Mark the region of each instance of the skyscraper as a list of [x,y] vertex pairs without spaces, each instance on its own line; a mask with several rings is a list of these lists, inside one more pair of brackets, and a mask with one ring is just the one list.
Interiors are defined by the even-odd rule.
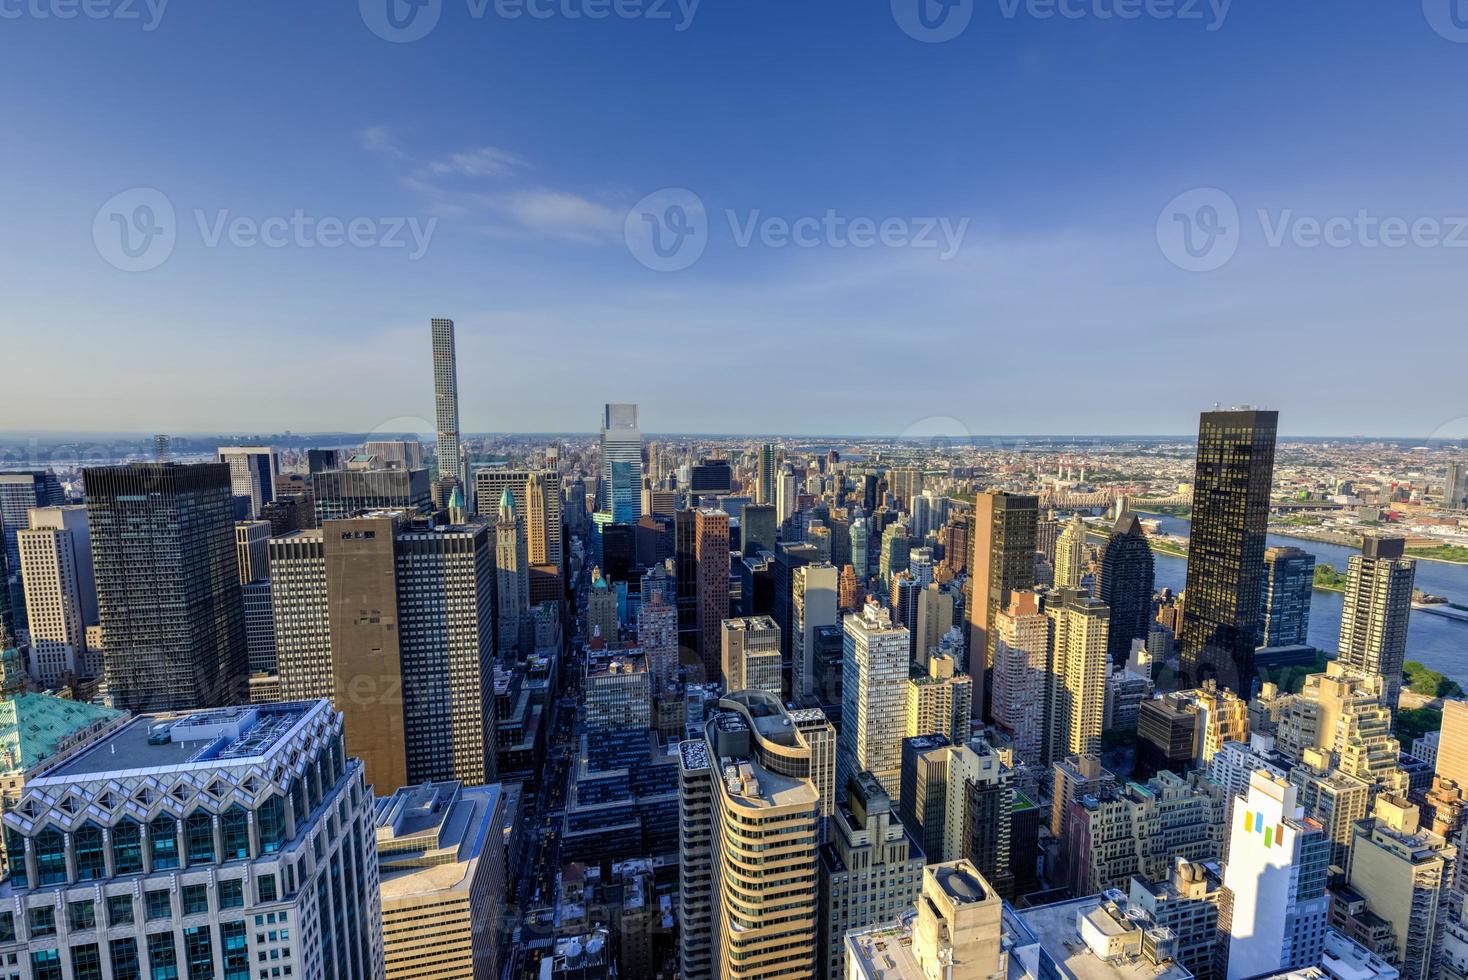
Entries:
[[1051,663],[1050,759],[1070,755],[1100,752],[1104,717],[1106,683],[1110,665],[1108,655],[1109,608],[1082,589],[1061,589],[1046,602],[1052,646]]
[[1037,497],[996,491],[977,494],[973,525],[973,557],[969,564],[973,596],[965,609],[969,627],[969,672],[974,682],[974,717],[988,717],[994,644],[993,625],[996,613],[1008,603],[1013,590],[1033,587],[1035,580],[1036,531],[1039,513]]
[[520,517],[516,513],[514,495],[505,487],[498,502],[498,518],[495,528],[495,542],[498,615],[496,633],[498,656],[502,659],[513,659],[521,650],[522,626],[530,626],[529,569],[527,544]]
[[31,508],[59,506],[64,503],[64,493],[56,476],[47,470],[0,472],[0,538],[4,539],[0,552],[0,637],[8,630],[16,634],[25,627],[25,603],[17,537],[20,531],[29,526],[28,512]]
[[762,505],[773,506],[776,502],[775,482],[776,472],[776,457],[774,444],[764,443],[760,448],[757,466],[757,502]]
[[1200,421],[1181,643],[1182,673],[1196,686],[1210,678],[1248,699],[1254,683],[1253,655],[1260,614],[1260,598],[1264,575],[1264,556],[1278,421],[1277,411],[1239,410],[1202,413]]
[[1226,980],[1271,975],[1316,964],[1321,954],[1330,899],[1326,890],[1331,843],[1320,824],[1303,816],[1295,786],[1262,770],[1252,773],[1246,795],[1234,806],[1229,841],[1229,855],[1219,913],[1220,952],[1226,960]]
[[11,872],[0,888],[0,956],[29,977],[255,977],[256,968],[290,970],[293,977],[385,979],[372,796],[360,762],[344,752],[342,718],[323,701],[229,708],[170,718],[144,715],[114,726],[26,785],[17,806],[3,816]]
[[900,800],[901,764],[906,711],[905,682],[908,677],[909,630],[899,625],[894,625],[887,610],[870,600],[860,613],[847,614],[843,619],[844,639],[842,694],[842,720],[837,762],[837,785],[847,786],[853,776],[864,771],[873,773],[894,800]]
[[311,479],[315,521],[318,528],[325,520],[344,519],[364,511],[391,509],[415,509],[425,514],[432,511],[432,493],[427,470],[338,470],[313,473]]
[[271,536],[271,526],[268,521],[256,520],[237,522],[235,526],[236,555],[241,585],[268,577],[268,542]]
[[1052,746],[1048,736],[1051,676],[1050,665],[1050,621],[1041,606],[1040,597],[1032,590],[1014,590],[1008,605],[997,613],[995,621],[996,642],[993,675],[993,715],[996,723],[1013,741],[1016,764],[1048,766],[1055,760],[1047,755]]
[[839,623],[838,602],[838,572],[832,564],[822,562],[795,567],[791,570],[790,643],[792,666],[791,691],[793,699],[814,692],[820,669],[816,652],[817,632],[822,626],[834,626]]
[[279,474],[279,455],[268,446],[219,447],[216,456],[217,461],[229,465],[231,493],[236,500],[243,516],[252,518],[260,516],[262,507],[273,500],[276,480]]
[[182,710],[230,703],[245,696],[248,666],[232,514],[230,468],[224,463],[195,465],[141,464],[88,468],[84,475],[108,692],[116,706],[130,710]]
[[1057,537],[1054,565],[1054,585],[1058,588],[1075,588],[1080,586],[1085,572],[1087,551],[1088,551],[1086,526],[1077,512],[1067,524]]
[[281,692],[288,699],[326,694],[344,711],[351,752],[362,758],[372,784],[393,787],[452,778],[479,786],[495,778],[495,704],[492,675],[494,562],[490,527],[481,525],[429,528],[402,512],[379,512],[271,540],[271,566]]
[[609,404],[605,404],[600,436],[601,462],[601,484],[598,503],[601,510],[612,515],[613,523],[635,523],[641,515],[641,492],[643,472],[642,451],[638,406],[634,404]]
[[721,624],[722,638],[722,680],[726,691],[760,690],[780,699],[783,695],[783,686],[779,628],[769,616],[754,617],[725,619]]
[[696,594],[695,616],[698,651],[708,680],[720,676],[721,636],[721,622],[729,616],[730,563],[729,558],[729,517],[723,510],[701,508],[695,512],[694,529],[694,551]]
[[1367,672],[1381,674],[1386,681],[1384,703],[1394,710],[1401,687],[1416,568],[1416,560],[1405,558],[1405,539],[1369,536],[1364,539],[1362,554],[1351,556],[1345,592],[1337,659],[1342,664]]
[[1134,514],[1124,513],[1115,526],[1102,551],[1097,579],[1097,595],[1111,610],[1108,646],[1111,663],[1118,665],[1124,664],[1128,658],[1133,640],[1146,638],[1152,622],[1152,597],[1155,585],[1155,567],[1153,555],[1140,522]]
[[1453,508],[1468,508],[1468,461],[1458,460],[1447,463],[1444,493],[1445,504]]
[[1257,642],[1258,647],[1278,647],[1308,644],[1309,619],[1313,589],[1315,556],[1298,548],[1290,547],[1267,548],[1264,556],[1265,572],[1261,596],[1261,614]]
[[680,975],[687,980],[815,977],[819,912],[816,879],[822,800],[812,745],[777,698],[761,691],[732,692],[720,700],[696,736],[680,743],[679,834]]
[[440,477],[451,476],[463,483],[460,456],[460,435],[455,336],[454,320],[434,317],[431,324],[437,442],[438,472]]
[[31,674],[45,689],[59,686],[68,677],[98,677],[101,673],[100,652],[92,656],[86,646],[86,627],[97,624],[97,607],[89,529],[84,506],[36,508],[30,512],[30,526],[17,535],[32,657]]
[[552,470],[505,469],[497,467],[486,467],[474,471],[475,498],[484,505],[499,504],[506,489],[513,495],[515,511],[519,518],[521,536],[525,539],[529,566],[529,595],[532,608],[545,601],[561,601],[564,593],[562,585],[564,568],[562,484],[560,474]]

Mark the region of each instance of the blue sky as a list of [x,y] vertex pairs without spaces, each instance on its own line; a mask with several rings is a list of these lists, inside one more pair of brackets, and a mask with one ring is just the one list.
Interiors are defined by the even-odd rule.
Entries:
[[[705,0],[668,17],[568,18],[598,0],[557,0],[549,18],[473,15],[475,0],[445,0],[426,38],[390,44],[366,26],[381,10],[349,2],[166,5],[156,23],[142,0],[89,0],[110,17],[57,19],[72,0],[0,0],[0,82],[11,95],[3,117],[0,358],[9,397],[0,429],[389,430],[432,415],[428,317],[456,318],[466,431],[592,430],[603,401],[639,401],[648,431],[913,432],[940,425],[975,432],[1188,432],[1213,402],[1275,406],[1288,433],[1428,435],[1467,416],[1468,198],[1461,192],[1465,137],[1456,99],[1468,82],[1468,39],[1443,17],[1448,0],[1235,0],[1225,11],[1177,0],[1129,21],[1107,16],[1117,0],[1066,0],[1075,17],[1045,16],[1047,0],[974,0],[968,27],[954,39],[929,44],[905,34],[888,2]],[[626,233],[629,208],[671,187],[693,193],[706,247],[687,269],[659,272],[640,263]],[[138,188],[156,189],[174,211],[172,250],[155,269],[128,272],[109,264],[109,212],[134,217]],[[407,239],[408,247],[310,247],[294,232],[276,249],[212,230],[295,215],[360,223],[363,241]],[[1175,199],[1193,222],[1215,200],[1232,204],[1220,267],[1190,272],[1177,265]],[[821,229],[807,248],[781,243],[779,224],[826,216],[892,227],[892,243],[853,248]],[[1383,219],[1417,229],[1401,247],[1370,246]],[[956,248],[915,246],[928,227],[963,230]],[[1312,224],[1333,219],[1337,245],[1312,245]],[[397,225],[432,231],[418,249]]]

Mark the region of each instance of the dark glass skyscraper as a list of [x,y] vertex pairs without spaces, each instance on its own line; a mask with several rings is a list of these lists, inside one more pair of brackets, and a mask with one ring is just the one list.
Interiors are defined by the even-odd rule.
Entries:
[[1125,664],[1133,640],[1146,638],[1152,619],[1152,596],[1155,584],[1155,568],[1153,556],[1140,522],[1135,514],[1125,513],[1118,521],[1102,552],[1097,584],[1099,598],[1112,608],[1107,649],[1113,664]]
[[1194,685],[1211,678],[1245,698],[1251,695],[1254,679],[1253,658],[1258,627],[1278,418],[1276,411],[1236,410],[1203,413],[1200,422],[1181,644],[1182,671]]
[[231,703],[245,697],[248,666],[228,463],[192,465],[140,464],[87,468],[84,474],[108,691],[117,707],[135,711],[179,710]]
[[1294,547],[1269,548],[1265,554],[1265,572],[1261,594],[1261,617],[1257,641],[1259,647],[1278,647],[1308,644],[1308,628],[1312,598],[1315,562],[1314,555]]
[[18,533],[29,526],[28,512],[31,508],[57,506],[65,503],[65,494],[55,475],[48,471],[0,472],[0,535],[3,539],[3,547],[0,551],[0,637],[9,630],[12,635],[26,628],[25,605],[18,544]]

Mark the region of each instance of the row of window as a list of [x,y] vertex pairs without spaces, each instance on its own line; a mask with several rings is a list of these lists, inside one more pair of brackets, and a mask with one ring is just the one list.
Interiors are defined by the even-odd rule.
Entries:
[[[68,902],[64,911],[70,932],[96,929],[99,925],[97,904],[89,899]],[[47,938],[58,934],[57,907],[48,905],[29,908],[27,915],[30,939]],[[144,922],[170,920],[174,914],[170,888],[145,891],[142,901]],[[137,920],[134,900],[132,895],[114,895],[106,898],[104,904],[107,927],[133,925]],[[186,916],[209,913],[209,887],[207,883],[184,884],[180,890],[180,914]],[[242,908],[245,904],[244,879],[222,879],[217,882],[219,910]],[[276,875],[266,874],[255,877],[257,901],[274,902],[279,898]],[[17,937],[14,912],[0,910],[0,943],[15,941]]]

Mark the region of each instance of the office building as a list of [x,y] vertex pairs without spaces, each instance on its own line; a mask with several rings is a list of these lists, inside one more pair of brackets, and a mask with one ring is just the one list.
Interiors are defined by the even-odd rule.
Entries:
[[1050,597],[1044,606],[1050,625],[1051,650],[1049,751],[1041,756],[1050,758],[1098,752],[1100,748],[1109,667],[1108,648],[1109,608],[1082,589],[1062,589]]
[[1387,922],[1394,940],[1394,954],[1385,957],[1398,969],[1403,980],[1428,980],[1439,975],[1437,960],[1447,920],[1458,853],[1456,846],[1421,826],[1418,808],[1404,799],[1385,794],[1376,798],[1373,816],[1355,823],[1346,883],[1350,890],[1363,897],[1371,913]]
[[1080,515],[1075,513],[1057,537],[1054,563],[1054,585],[1058,588],[1080,588],[1087,572],[1089,548],[1087,540],[1088,531]]
[[[734,692],[719,700],[698,736],[680,743],[680,975],[687,980],[744,979],[816,975],[818,943],[817,849],[821,795],[813,776],[812,748],[778,699],[762,692]],[[758,894],[757,904],[745,899]]]
[[969,564],[973,598],[965,607],[969,630],[969,674],[974,680],[974,709],[976,717],[988,717],[995,636],[993,626],[999,610],[1007,607],[1013,590],[1033,588],[1035,575],[1036,527],[1038,519],[1038,497],[993,491],[976,495],[972,537],[973,557]]
[[459,405],[457,385],[455,326],[452,319],[434,318],[430,324],[431,331],[437,440],[437,457],[438,475],[452,477],[462,484],[466,474],[461,473]]
[[[416,439],[413,440],[368,440],[363,447],[363,452],[377,458],[379,465],[390,468],[413,470],[425,468],[422,446]],[[324,466],[323,469],[332,469],[336,466]],[[450,351],[451,360],[454,354]],[[312,468],[311,472],[318,471]]]
[[721,623],[721,676],[726,691],[760,690],[779,698],[783,698],[782,665],[779,628],[771,617],[758,617],[726,619]]
[[451,780],[408,787],[374,801],[374,817],[377,859],[380,879],[383,954],[387,980],[498,980],[497,934],[504,909],[507,883],[504,839],[511,816],[503,790],[498,784],[469,788]]
[[823,627],[830,627],[839,625],[838,600],[838,571],[831,563],[821,562],[791,568],[790,627],[790,647],[792,668],[791,691],[794,698],[815,693],[822,667],[817,650],[817,632]]
[[897,522],[886,527],[881,536],[879,556],[879,578],[884,586],[891,581],[894,575],[907,569],[909,563],[910,541],[907,524]]
[[[925,664],[932,652],[940,646],[943,636],[954,627],[955,607],[954,592],[936,583],[929,583],[917,593],[915,601],[916,610],[913,634],[914,658],[919,665]],[[856,586],[853,577],[852,586]]]
[[1249,736],[1248,705],[1230,691],[1218,688],[1215,682],[1209,681],[1202,688],[1169,693],[1142,703],[1138,710],[1138,760],[1149,770],[1166,769],[1179,773],[1207,766],[1226,742],[1246,743]]
[[248,666],[251,675],[262,673],[274,674],[277,670],[274,624],[274,615],[271,583],[267,577],[240,586],[242,602]]
[[722,650],[722,622],[729,617],[730,607],[729,587],[730,581],[730,531],[728,515],[720,509],[701,508],[694,512],[693,531],[693,548],[695,595],[695,630],[696,648],[708,679],[720,677],[720,658]]
[[268,578],[268,541],[272,534],[270,522],[262,520],[241,521],[235,524],[236,555],[239,574],[239,581],[241,585],[262,579]]
[[1133,640],[1145,640],[1153,623],[1152,600],[1155,584],[1155,561],[1141,524],[1135,514],[1124,513],[1118,521],[1102,550],[1098,567],[1096,595],[1111,609],[1107,648],[1113,665],[1126,664]]
[[1128,884],[1128,906],[1142,913],[1148,926],[1167,930],[1175,940],[1174,961],[1198,980],[1209,980],[1213,977],[1217,934],[1218,909],[1222,886],[1217,864],[1192,862],[1179,856],[1175,861],[1170,875],[1154,881],[1133,875]]
[[1350,557],[1337,658],[1341,664],[1363,671],[1382,675],[1385,679],[1384,702],[1395,711],[1401,687],[1415,577],[1416,561],[1405,557],[1405,539],[1368,536],[1363,540],[1362,554]]
[[1203,413],[1200,420],[1182,633],[1182,672],[1194,686],[1211,677],[1246,700],[1252,695],[1254,680],[1253,656],[1258,630],[1264,574],[1264,557],[1278,420],[1278,412],[1246,410]]
[[756,472],[756,499],[759,504],[774,506],[776,497],[775,484],[777,469],[775,446],[766,442],[759,449]]
[[29,514],[29,526],[16,534],[30,645],[30,676],[42,687],[51,690],[73,679],[101,677],[103,668],[100,651],[90,651],[86,642],[87,627],[97,625],[98,617],[89,528],[84,506],[34,508]]
[[1304,760],[1290,768],[1286,778],[1298,789],[1298,800],[1304,815],[1320,823],[1331,843],[1331,861],[1333,873],[1344,874],[1357,820],[1367,819],[1375,792],[1373,784],[1331,768],[1332,753],[1312,748],[1305,750]]
[[86,469],[87,504],[108,694],[115,706],[129,710],[178,710],[230,703],[245,698],[248,665],[230,499],[230,470],[225,464],[135,464]]
[[29,526],[29,511],[34,508],[48,508],[64,505],[65,493],[55,475],[46,470],[0,472],[0,537],[3,541],[0,565],[0,635],[8,630],[13,635],[18,635],[25,630],[25,606],[18,539],[19,532]]
[[740,541],[742,553],[747,557],[763,551],[774,553],[776,541],[776,514],[774,505],[763,503],[756,504],[746,504],[742,510],[740,525]]
[[848,785],[856,773],[869,772],[876,776],[891,797],[900,800],[901,744],[905,731],[909,636],[907,628],[893,624],[886,609],[869,600],[861,612],[846,615],[843,621],[842,727],[840,733],[837,774],[838,786]]
[[678,790],[679,767],[676,744],[665,748],[655,734],[646,729],[612,728],[584,731],[579,738],[567,796],[560,853],[562,861],[595,864],[644,858],[676,864],[679,845]]
[[373,513],[271,541],[271,579],[281,693],[288,700],[307,695],[331,697],[345,715],[349,749],[363,760],[373,785],[387,787],[450,779],[481,786],[495,777],[493,673],[493,557],[490,528],[484,525],[431,527],[402,511]]
[[976,738],[951,749],[948,765],[947,809],[944,822],[944,856],[962,857],[973,863],[1003,898],[1013,899],[1014,876],[1011,869],[1012,849],[1011,832],[1015,793],[1012,770],[1005,765],[999,753],[982,738]]
[[1438,780],[1450,780],[1460,787],[1468,787],[1468,701],[1457,699],[1445,699],[1443,703],[1441,733],[1439,738],[1434,771]]
[[[958,860],[924,867],[916,910],[886,925],[851,932],[846,936],[848,980],[991,980],[995,977],[1026,978],[1039,976],[1040,961],[1037,937],[1005,906],[1005,902],[971,862]],[[1025,962],[1035,963],[1036,969],[1030,971]]]
[[996,725],[1012,739],[1016,762],[1023,764],[1047,766],[1053,761],[1046,756],[1052,746],[1048,736],[1051,687],[1050,646],[1050,620],[1042,608],[1040,597],[1032,590],[1014,590],[1008,604],[996,613],[994,624],[995,642],[992,712]]
[[1330,898],[1326,891],[1330,843],[1319,823],[1304,817],[1294,785],[1263,772],[1252,773],[1247,793],[1234,807],[1219,920],[1221,979],[1242,980],[1315,965],[1322,956]]
[[641,489],[643,477],[643,461],[638,406],[631,404],[605,404],[600,435],[601,465],[601,482],[598,499],[600,509],[611,515],[614,523],[634,523],[641,515]]
[[1456,509],[1468,509],[1468,461],[1460,460],[1449,461],[1447,467],[1444,488],[1444,502],[1448,507]]
[[562,580],[565,560],[563,530],[562,481],[559,473],[551,470],[510,469],[490,467],[476,470],[474,475],[475,499],[483,505],[498,505],[507,489],[512,494],[516,513],[520,520],[520,533],[525,539],[530,572],[530,602],[533,607],[547,600],[560,602],[563,597]]
[[949,762],[952,754],[952,744],[946,736],[932,733],[903,739],[901,786],[899,812],[903,823],[911,830],[924,857],[934,863],[945,859]]
[[582,684],[586,727],[595,731],[607,729],[647,729],[651,727],[653,686],[645,656],[637,651],[618,651],[610,654],[588,653]]
[[966,742],[971,722],[972,681],[968,676],[957,671],[952,656],[936,654],[928,660],[926,669],[915,664],[911,666],[907,685],[905,738],[938,733],[957,743]]
[[1308,628],[1313,589],[1315,562],[1314,555],[1294,547],[1267,548],[1264,556],[1265,570],[1261,596],[1260,623],[1255,646],[1264,648],[1308,645]]
[[532,624],[530,620],[530,574],[527,542],[521,519],[516,510],[513,494],[507,486],[501,493],[497,506],[497,521],[495,525],[495,559],[497,624],[496,629],[497,654],[501,660],[511,660],[522,654],[533,653]]
[[925,858],[894,809],[892,800],[871,773],[859,773],[848,789],[845,802],[835,808],[830,842],[820,847],[819,890],[821,911],[817,976],[826,980],[843,980],[847,976],[845,936],[848,932],[890,922],[911,908],[919,895]]
[[341,470],[317,472],[311,475],[311,481],[315,520],[318,527],[328,520],[346,519],[366,511],[414,509],[425,515],[433,511],[432,490],[427,470]]
[[144,715],[106,733],[26,785],[16,806],[3,816],[11,874],[0,886],[0,959],[25,962],[19,974],[28,977],[255,977],[257,967],[291,969],[293,976],[385,980],[372,798],[360,763],[344,752],[341,717],[322,701],[211,710],[168,719]]
[[848,532],[851,555],[851,562],[856,580],[859,584],[859,589],[864,589],[870,578],[869,552],[870,530],[868,518],[853,518]]
[[276,484],[280,474],[279,454],[269,447],[261,446],[219,447],[215,461],[228,464],[230,471],[231,493],[237,503],[239,517],[246,518],[259,517],[263,507],[274,499]]
[[1058,977],[1067,980],[1187,980],[1189,972],[1176,963],[1176,937],[1148,920],[1144,912],[1128,905],[1125,893],[1117,891],[1021,910],[1014,914],[1039,940],[1039,950],[1028,959],[1040,961],[1039,975],[1044,978]]

